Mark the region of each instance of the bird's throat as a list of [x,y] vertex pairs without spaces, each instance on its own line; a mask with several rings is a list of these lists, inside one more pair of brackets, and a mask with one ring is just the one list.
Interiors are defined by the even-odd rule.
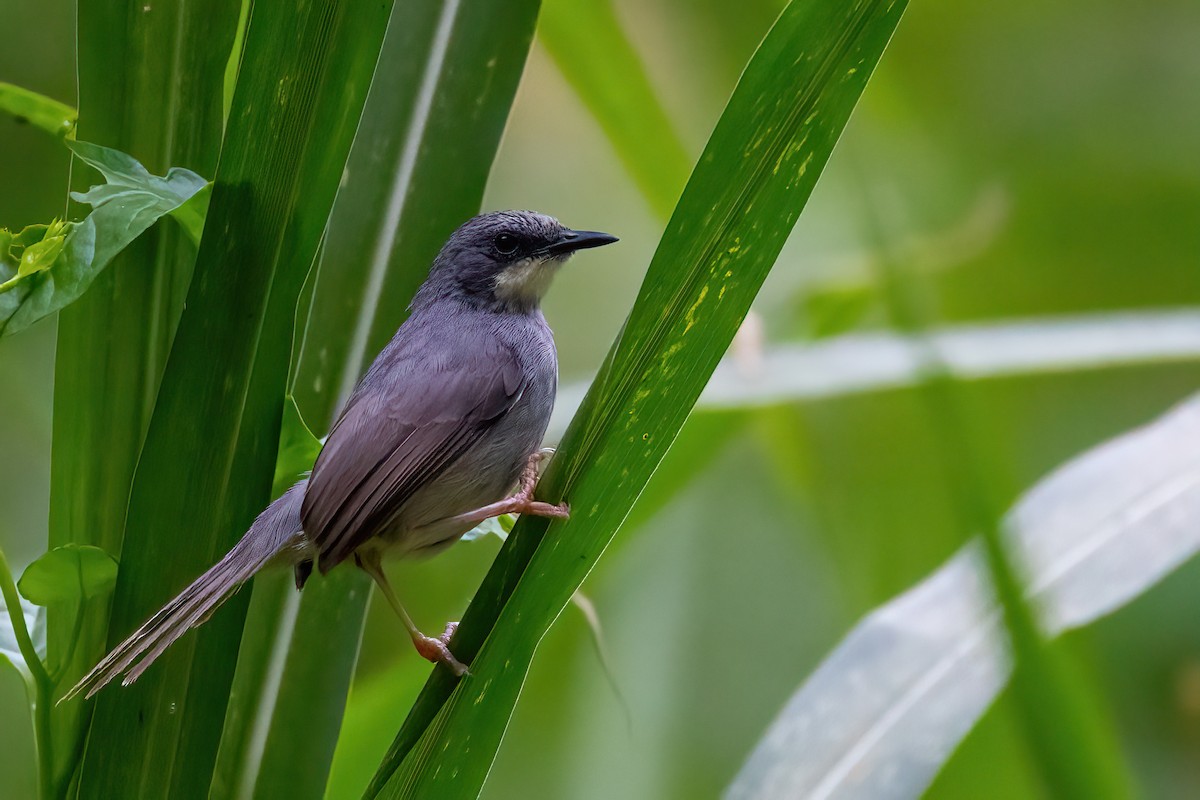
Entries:
[[523,259],[510,265],[495,277],[494,292],[497,301],[509,310],[525,312],[536,308],[545,294],[562,260],[558,258],[539,258],[534,257]]

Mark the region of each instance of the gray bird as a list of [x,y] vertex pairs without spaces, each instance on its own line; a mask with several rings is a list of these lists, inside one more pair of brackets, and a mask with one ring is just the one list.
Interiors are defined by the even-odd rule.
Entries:
[[409,316],[357,385],[332,429],[311,473],[267,507],[231,551],[113,650],[62,699],[84,692],[90,697],[119,675],[128,686],[173,642],[204,621],[245,582],[268,564],[292,565],[300,589],[315,566],[323,574],[350,557],[374,579],[403,622],[421,655],[463,674],[466,669],[446,647],[454,624],[439,638],[427,637],[417,628],[388,583],[379,563],[384,554],[415,558],[440,552],[486,518],[508,513],[566,518],[569,508],[533,500],[541,442],[550,418],[557,385],[557,359],[552,334],[538,306],[557,268],[577,250],[616,242],[610,234],[567,229],[551,217],[527,211],[485,213],[466,222],[448,239],[411,304]]

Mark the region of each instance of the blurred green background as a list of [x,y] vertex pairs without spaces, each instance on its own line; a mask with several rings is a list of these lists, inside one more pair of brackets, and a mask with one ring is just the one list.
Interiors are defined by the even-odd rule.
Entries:
[[[1200,304],[1200,57],[1200,4],[1171,0],[1145,5],[1074,0],[1053,5],[913,3],[757,304],[767,344],[887,326],[873,270],[886,257],[923,276],[933,319],[945,325]],[[703,797],[721,791],[789,694],[862,614],[927,575],[963,540],[936,472],[929,423],[914,392],[890,390],[751,411],[698,411],[585,588],[603,623],[608,675],[579,609],[569,607],[543,644],[486,788],[485,797]],[[563,386],[588,379],[620,327],[663,226],[630,180],[603,133],[541,47],[534,46],[490,182],[484,208],[531,207],[556,215],[568,225],[614,231],[623,241],[562,272],[545,308],[558,339]],[[1200,797],[1200,565],[1192,562],[1124,610],[1064,640],[1107,701],[1138,787],[1147,797]],[[1010,500],[1066,458],[1160,413],[1200,384],[1200,362],[1178,362],[974,382],[966,394],[1009,478],[999,492]],[[780,8],[779,2],[619,1],[616,7],[692,157],[697,155],[746,61]],[[45,549],[55,330],[49,320],[0,344],[0,544],[18,569]],[[371,612],[329,794],[357,798],[427,674],[385,606]],[[1023,798],[1040,791],[1005,695],[963,745],[930,792],[932,797]],[[15,228],[64,213],[68,160],[62,144],[28,126],[0,117],[0,225]],[[0,80],[74,102],[73,2],[7,3],[2,16],[11,30],[38,30],[38,36],[11,37],[0,53]],[[498,547],[492,540],[458,546],[433,561],[397,566],[394,573],[414,617],[427,629],[460,615]],[[34,795],[34,759],[20,680],[0,671],[0,769],[18,798]]]

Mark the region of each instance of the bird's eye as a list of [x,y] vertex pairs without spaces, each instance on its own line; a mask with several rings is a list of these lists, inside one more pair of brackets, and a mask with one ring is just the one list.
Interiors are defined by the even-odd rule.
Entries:
[[494,245],[497,251],[503,255],[510,255],[516,252],[518,248],[518,241],[516,237],[512,235],[503,233],[496,236],[494,241]]

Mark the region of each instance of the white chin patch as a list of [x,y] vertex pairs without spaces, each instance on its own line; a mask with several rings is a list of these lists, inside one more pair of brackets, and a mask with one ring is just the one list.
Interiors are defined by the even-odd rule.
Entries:
[[539,259],[535,258],[526,258],[512,264],[499,273],[495,280],[495,296],[503,302],[522,305],[536,304],[544,295],[557,269],[565,259],[552,257]]

